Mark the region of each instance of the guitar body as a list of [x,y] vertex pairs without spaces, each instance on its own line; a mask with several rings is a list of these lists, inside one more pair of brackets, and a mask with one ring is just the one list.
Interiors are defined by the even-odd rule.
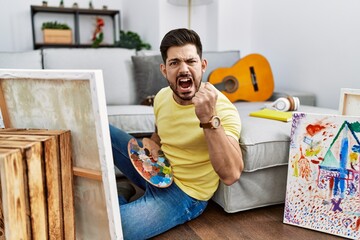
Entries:
[[274,81],[270,65],[266,58],[259,54],[250,54],[236,62],[232,67],[215,69],[209,76],[208,81],[214,85],[219,90],[232,102],[239,101],[265,101],[269,99],[273,93],[274,89]]

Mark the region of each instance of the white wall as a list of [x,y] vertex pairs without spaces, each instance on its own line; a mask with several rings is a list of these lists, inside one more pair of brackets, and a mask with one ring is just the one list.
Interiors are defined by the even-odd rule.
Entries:
[[[204,6],[193,6],[192,11],[192,27],[201,36],[205,50],[231,50],[236,49],[241,51],[242,56],[255,52],[263,54],[270,62],[274,77],[276,90],[283,89],[311,92],[316,94],[318,106],[325,107],[338,108],[339,96],[341,87],[360,88],[360,82],[358,78],[360,70],[357,66],[358,58],[360,54],[360,2],[356,0],[270,0],[214,0],[212,4]],[[187,27],[187,8],[169,4],[166,0],[93,0],[94,6],[98,8],[105,4],[111,9],[117,9],[121,10],[122,29],[134,31],[140,34],[143,39],[151,44],[154,50],[158,50],[161,39],[166,32],[175,27]],[[32,45],[30,13],[30,5],[41,5],[41,0],[13,0],[3,2],[0,11],[0,28],[1,32],[0,51],[24,51],[32,49]],[[49,5],[57,6],[60,0],[48,0]],[[88,1],[78,2],[81,7],[87,7]],[[66,7],[73,4],[65,0]]]
[[158,49],[160,35],[159,30],[159,22],[160,18],[159,7],[159,0],[122,0],[123,4],[123,8],[121,10],[123,16],[122,18],[123,20],[122,29],[126,31],[134,31],[138,33],[144,41],[151,44],[153,49]]
[[169,30],[173,28],[186,27],[187,21],[187,16],[186,7],[180,7],[171,5],[165,0],[160,1],[158,0],[122,0],[123,4],[122,12],[123,14],[123,21],[122,28],[126,31],[130,30],[139,33],[144,41],[150,43],[152,47],[152,50],[158,51],[162,36]]
[[273,70],[276,88],[283,89],[290,89],[315,93],[317,97],[317,105],[327,107],[338,108],[340,91],[341,87],[360,88],[360,71],[358,58],[360,54],[360,2],[356,0],[318,0],[314,1],[308,0],[295,0],[291,1],[283,0],[255,0],[253,6],[252,47],[252,51],[263,53],[269,60]]
[[[252,42],[252,38],[253,24],[254,20],[252,16],[253,16],[252,6],[253,0],[219,0],[218,7],[218,14],[219,16],[217,29],[218,31],[217,36],[218,40],[216,49],[221,50],[232,50],[237,49],[241,51],[241,55],[244,56],[252,52],[251,48]],[[228,4],[224,4],[225,1]]]

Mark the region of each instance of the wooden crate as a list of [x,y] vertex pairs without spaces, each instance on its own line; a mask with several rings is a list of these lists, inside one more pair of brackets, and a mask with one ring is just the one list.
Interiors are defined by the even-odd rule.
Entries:
[[[1,200],[0,210],[1,224],[0,230],[1,234],[1,239],[12,239],[31,239],[30,217],[27,213],[29,212],[29,205],[27,191],[27,179],[25,173],[26,169],[26,165],[19,149],[0,149],[0,158],[1,196],[0,200]],[[6,206],[8,207],[1,207]]]
[[44,29],[43,32],[43,39],[44,43],[49,44],[53,43],[58,44],[71,44],[72,42],[72,31],[69,29]]
[[[75,239],[75,214],[74,205],[73,182],[70,133],[70,131],[54,130],[32,130],[10,129],[2,129],[0,132],[0,148],[18,148],[23,151],[27,151],[28,145],[40,145],[40,156],[36,162],[39,165],[36,170],[37,174],[35,178],[31,173],[31,168],[27,168],[28,182],[32,181],[41,175],[44,181],[41,187],[39,183],[36,188],[29,187],[28,191],[31,198],[33,190],[38,195],[43,192],[45,201],[40,201],[32,207],[30,200],[30,212],[35,214],[39,209],[43,209],[41,203],[45,202],[45,206],[46,214],[40,219],[46,219],[43,221],[38,221],[38,217],[31,218],[32,236],[34,239],[38,239],[36,236],[44,237],[45,235],[52,239]],[[39,229],[38,223],[42,226]]]

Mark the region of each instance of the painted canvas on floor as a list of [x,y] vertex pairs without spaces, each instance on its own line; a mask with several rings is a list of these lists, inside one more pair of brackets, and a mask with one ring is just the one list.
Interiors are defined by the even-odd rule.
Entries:
[[287,185],[284,216],[284,223],[319,231],[352,239],[360,239],[360,140],[360,117],[338,116],[323,115],[317,114],[294,113],[292,124]]

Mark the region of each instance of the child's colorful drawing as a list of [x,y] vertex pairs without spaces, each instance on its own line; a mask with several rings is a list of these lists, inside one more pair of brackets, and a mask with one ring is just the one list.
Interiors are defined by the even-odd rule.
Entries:
[[168,160],[163,153],[158,145],[149,138],[144,138],[142,141],[143,147],[139,146],[136,139],[131,139],[128,144],[128,150],[131,161],[135,168],[144,179],[153,185],[162,188],[170,186],[173,181],[173,176],[172,169]]
[[360,117],[335,116],[315,114],[293,113],[289,161],[288,176],[284,218],[284,223],[290,224],[353,239],[360,239],[360,140]]

